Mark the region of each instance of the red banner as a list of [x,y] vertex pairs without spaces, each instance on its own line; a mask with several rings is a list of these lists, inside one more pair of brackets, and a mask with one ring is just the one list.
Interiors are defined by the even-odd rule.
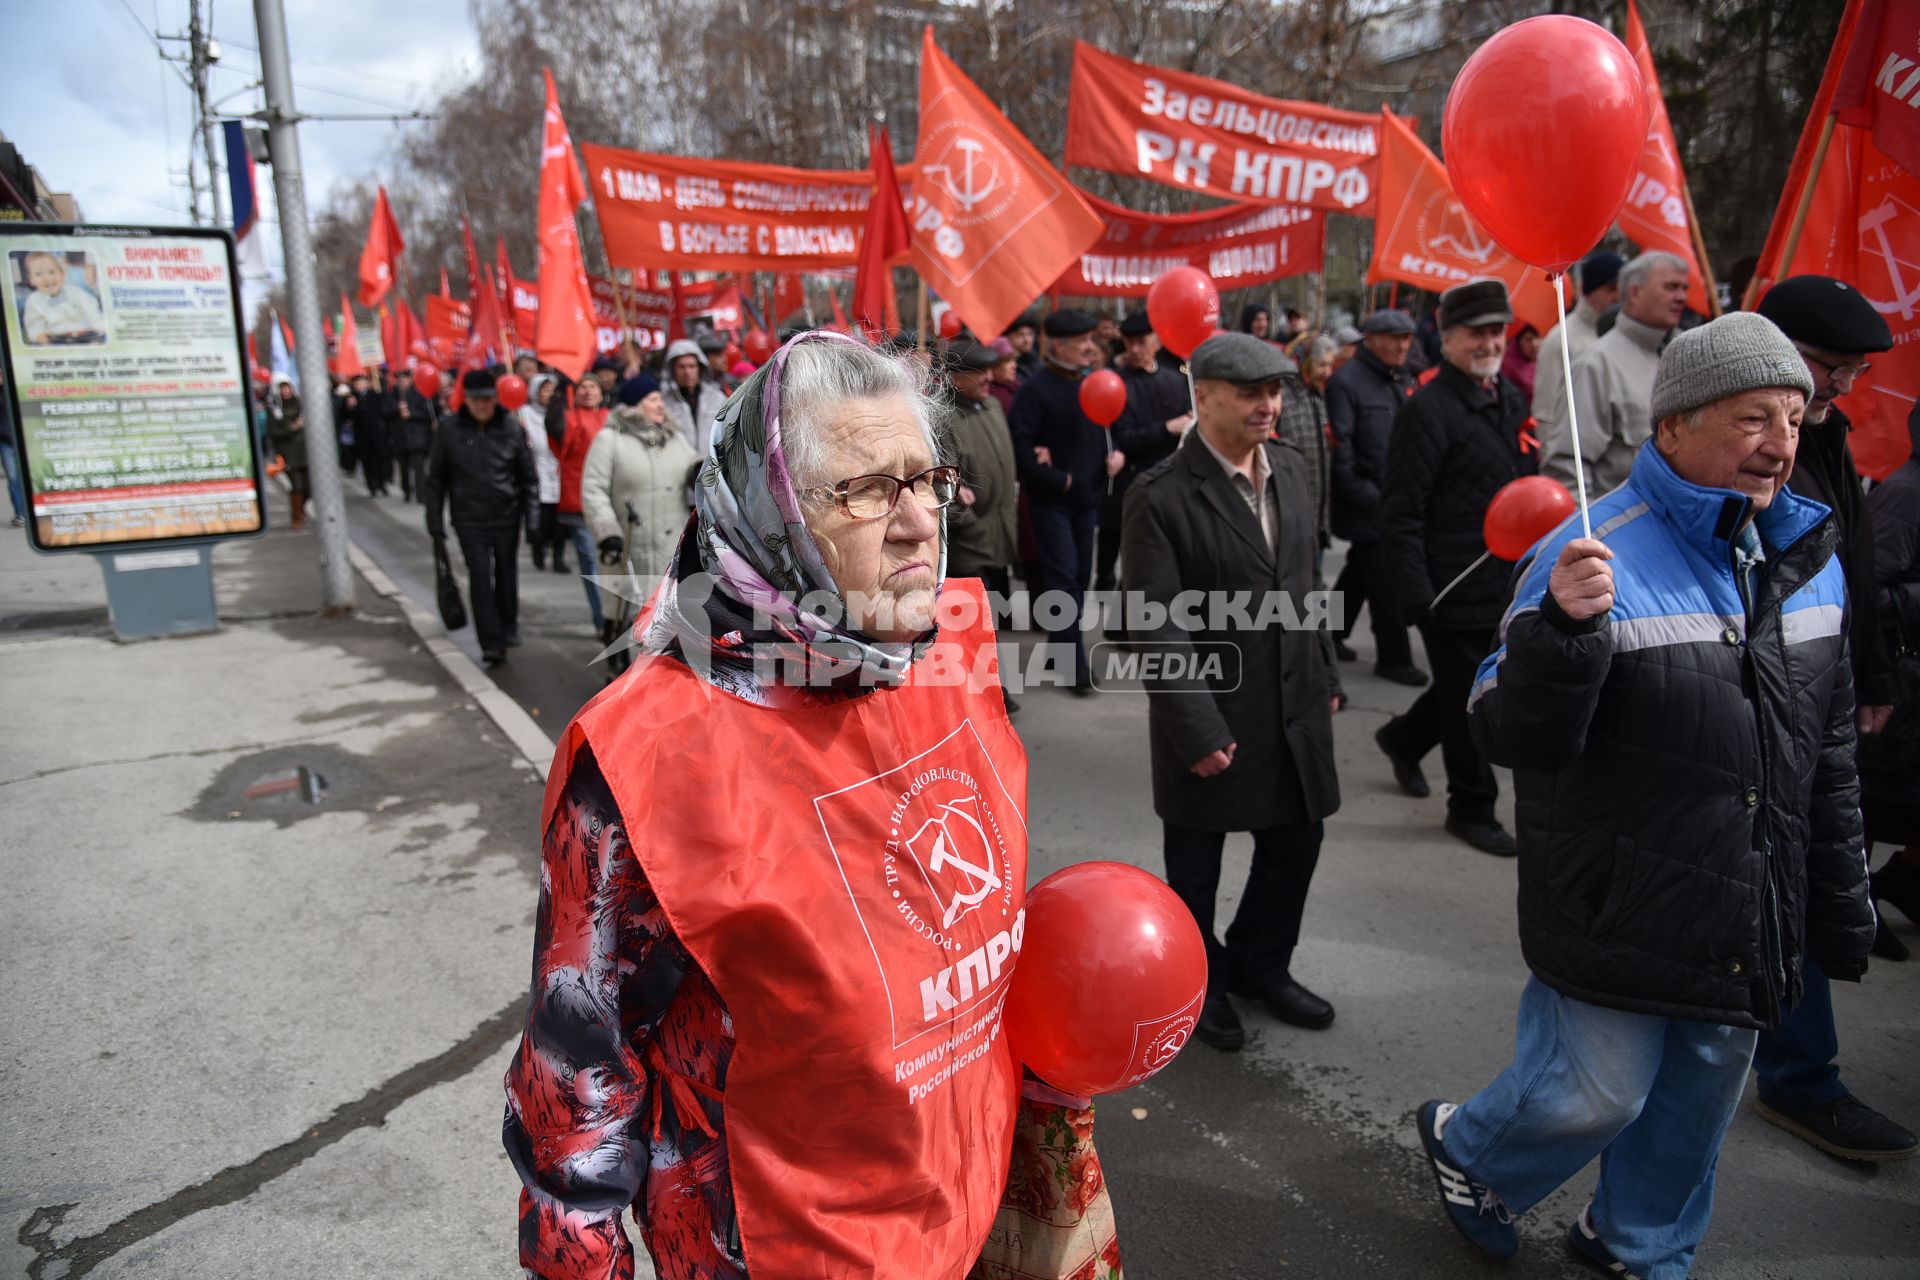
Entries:
[[363,306],[374,307],[383,301],[392,286],[397,261],[404,248],[404,242],[392,212],[384,186],[380,186],[359,265],[359,299]]
[[1154,280],[1175,267],[1192,266],[1206,272],[1221,290],[1244,288],[1324,268],[1325,218],[1312,209],[1264,205],[1239,205],[1187,214],[1156,215],[1131,211],[1082,191],[1080,196],[1105,222],[1103,234],[1047,292],[1074,297],[1146,296]]
[[1144,177],[1165,184],[1243,202],[1279,203],[1363,215],[1372,213],[1380,116],[1262,96],[1206,77],[1133,62],[1076,41],[1065,157],[1067,164]]
[[1377,216],[1374,231],[1374,255],[1369,268],[1369,280],[1389,279],[1438,292],[1478,278],[1497,278],[1506,283],[1516,316],[1544,335],[1558,322],[1550,275],[1508,254],[1468,214],[1455,193],[1444,166],[1401,118],[1387,114],[1382,117]]
[[[1863,473],[1880,480],[1903,463],[1912,449],[1906,423],[1920,392],[1920,236],[1920,178],[1878,148],[1872,129],[1835,120],[1821,155],[1821,142],[1837,101],[1836,84],[1857,47],[1886,42],[1884,31],[1861,20],[1862,5],[1856,0],[1844,15],[1819,95],[1810,112],[1753,283],[1755,300],[1777,280],[1800,274],[1824,274],[1852,283],[1887,320],[1895,342],[1891,351],[1870,356],[1871,367],[1838,402],[1853,424],[1851,445],[1856,464]],[[1920,16],[1916,16],[1895,45],[1912,51],[1920,37]],[[1795,219],[1804,199],[1807,212],[1794,240]]]
[[1701,315],[1712,315],[1707,274],[1696,253],[1686,197],[1686,181],[1651,51],[1635,4],[1628,0],[1626,45],[1635,60],[1651,109],[1648,133],[1640,164],[1617,222],[1622,232],[1641,248],[1677,254],[1691,264],[1688,305]]
[[622,268],[724,271],[801,271],[854,265],[873,182],[866,170],[829,171],[645,153],[580,143],[609,259]]

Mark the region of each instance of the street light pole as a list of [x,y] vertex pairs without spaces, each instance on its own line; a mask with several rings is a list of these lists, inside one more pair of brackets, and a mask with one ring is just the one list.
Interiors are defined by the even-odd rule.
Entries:
[[301,403],[306,425],[308,465],[324,581],[325,607],[328,612],[350,611],[355,603],[342,484],[335,443],[330,383],[303,174],[285,21],[282,0],[254,0],[266,104],[272,170],[301,384]]

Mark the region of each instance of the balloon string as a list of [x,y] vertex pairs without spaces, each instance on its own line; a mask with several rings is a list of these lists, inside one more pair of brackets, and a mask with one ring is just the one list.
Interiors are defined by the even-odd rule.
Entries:
[[1427,608],[1427,616],[1431,619],[1433,611],[1448,594],[1493,555],[1490,549],[1481,554],[1478,558],[1437,593]]
[[1564,291],[1566,276],[1564,272],[1554,275],[1554,284],[1560,341],[1563,359],[1563,375],[1573,459],[1575,469],[1583,537],[1591,539],[1592,535],[1583,457],[1579,435],[1571,372],[1571,359]]

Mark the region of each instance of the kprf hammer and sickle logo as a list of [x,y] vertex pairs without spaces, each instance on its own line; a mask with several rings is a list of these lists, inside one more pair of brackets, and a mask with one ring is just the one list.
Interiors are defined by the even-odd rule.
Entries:
[[[993,867],[990,842],[978,818],[969,809],[978,807],[978,797],[938,805],[935,814],[904,840],[907,847],[920,862],[930,890],[943,911],[941,928],[950,929],[960,917],[981,905],[989,894],[1003,887]],[[932,847],[922,861],[918,845],[931,832]],[[952,890],[950,897],[941,893],[943,882]]]

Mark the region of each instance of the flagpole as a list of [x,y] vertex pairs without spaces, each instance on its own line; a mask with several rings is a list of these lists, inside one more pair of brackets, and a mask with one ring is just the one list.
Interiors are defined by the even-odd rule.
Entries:
[[1718,297],[1715,277],[1711,267],[1699,221],[1690,192],[1690,184],[1682,183],[1681,193],[1699,266],[1704,278],[1704,289],[1709,305],[1709,318],[1718,318],[1722,313]]
[[[1782,272],[1788,270],[1809,214],[1818,175],[1828,150],[1835,124],[1836,116],[1830,112],[1824,117],[1811,162],[1805,171],[1806,177],[1798,206],[1790,226],[1776,268]],[[1750,281],[1743,305],[1750,308],[1757,300],[1761,285],[1773,283],[1763,280],[1757,275]]]
[[916,351],[924,353],[926,349],[926,335],[930,320],[930,304],[927,285],[924,275],[915,271],[919,284],[918,299],[916,311]]
[[[624,301],[624,287],[620,278],[621,268],[612,268],[612,279],[615,307],[620,326],[621,340],[616,349],[616,353],[630,341],[638,350],[638,344],[630,328]],[[630,270],[627,277],[632,278]]]

